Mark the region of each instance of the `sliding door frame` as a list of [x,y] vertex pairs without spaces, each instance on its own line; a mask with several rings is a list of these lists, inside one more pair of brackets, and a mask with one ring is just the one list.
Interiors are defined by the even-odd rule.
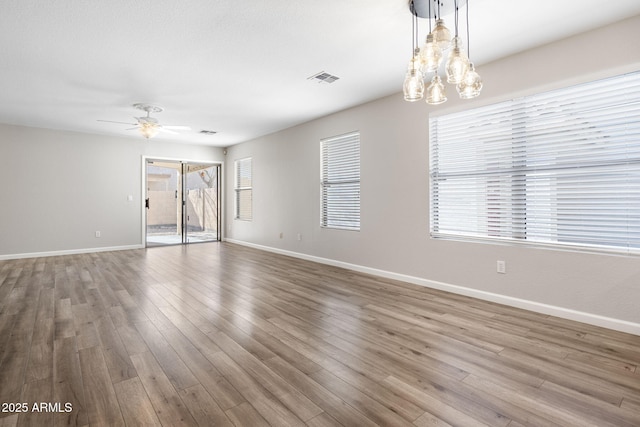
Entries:
[[[223,233],[223,229],[225,210],[223,204],[223,188],[224,162],[207,160],[199,160],[169,157],[147,156],[142,156],[141,161],[141,231],[140,229],[141,246],[147,248],[147,212],[145,200],[147,197],[147,164],[152,161],[165,162],[173,162],[183,164],[194,164],[214,166],[218,167],[218,186],[217,190],[218,204],[217,233],[218,241],[222,241],[224,237]],[[184,235],[184,205],[183,208],[183,217],[182,232]],[[183,201],[185,196],[182,196]]]

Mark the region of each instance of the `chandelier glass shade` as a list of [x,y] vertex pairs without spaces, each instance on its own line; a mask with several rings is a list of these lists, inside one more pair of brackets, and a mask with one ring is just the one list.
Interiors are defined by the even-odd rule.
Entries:
[[428,104],[435,105],[441,104],[447,101],[446,91],[441,79],[437,72],[433,77],[430,84],[427,89],[427,96],[426,101]]
[[[426,103],[433,105],[441,104],[447,100],[446,89],[438,73],[444,61],[443,73],[446,77],[447,83],[454,85],[461,99],[471,99],[479,96],[482,89],[482,81],[469,58],[469,23],[468,0],[409,0],[409,8],[412,14],[413,33],[412,38],[412,55],[404,82],[403,89],[405,100],[413,102],[420,100],[426,95]],[[453,38],[441,15],[441,5],[448,6],[453,6],[455,13],[455,33]],[[467,52],[458,31],[458,15],[460,3],[464,6],[466,2],[466,20]],[[415,48],[418,37],[418,18],[427,18],[429,23],[429,32],[421,48]],[[425,90],[425,82],[428,78],[430,82]],[[446,61],[442,60],[446,54]]]
[[469,68],[469,61],[462,47],[462,43],[459,37],[455,36],[452,41],[452,47],[447,60],[446,66],[447,82],[458,85],[462,81]]
[[404,98],[406,101],[413,102],[418,101],[422,99],[424,95],[424,80],[422,72],[417,69],[409,69],[405,78],[403,88],[404,94]]
[[436,20],[436,25],[432,32],[435,43],[439,46],[441,50],[445,51],[450,47],[451,43],[451,34],[449,30],[445,25],[443,19]]
[[456,87],[458,92],[461,99],[471,99],[479,96],[480,92],[482,88],[482,81],[479,75],[475,70],[473,63],[469,63],[469,68],[465,75],[463,79]]
[[432,33],[429,33],[423,46],[420,53],[421,57],[421,62],[423,67],[423,71],[430,72],[435,71],[439,67],[442,60],[442,51],[440,47],[435,43],[434,38]]

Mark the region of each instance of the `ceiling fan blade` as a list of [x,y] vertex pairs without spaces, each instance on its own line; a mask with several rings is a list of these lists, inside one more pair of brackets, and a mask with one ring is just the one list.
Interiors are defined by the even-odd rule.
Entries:
[[137,123],[121,122],[117,121],[103,120],[98,119],[97,121],[102,122],[114,123],[130,125],[137,125]]
[[178,134],[178,133],[171,130],[169,130],[164,127],[157,127],[156,129],[161,132],[171,134]]
[[188,126],[163,126],[165,125],[161,126],[165,129],[176,130],[190,130],[192,129]]
[[135,130],[140,128],[136,126],[136,127],[124,129],[127,130]]

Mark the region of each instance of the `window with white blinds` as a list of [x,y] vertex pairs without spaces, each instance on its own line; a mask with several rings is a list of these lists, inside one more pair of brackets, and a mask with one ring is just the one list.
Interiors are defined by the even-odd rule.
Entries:
[[633,73],[512,100],[454,114],[430,118],[430,230],[433,237],[440,238],[505,240],[624,252],[640,252],[640,73]]
[[321,226],[331,228],[354,230],[360,230],[360,132],[354,132],[321,140]]
[[235,218],[242,220],[252,220],[252,158],[246,158],[235,161]]

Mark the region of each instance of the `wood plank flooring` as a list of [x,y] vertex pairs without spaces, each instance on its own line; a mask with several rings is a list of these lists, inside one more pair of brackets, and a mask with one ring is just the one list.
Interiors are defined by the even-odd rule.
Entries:
[[[50,425],[279,426],[640,426],[640,337],[327,266],[226,243],[207,244],[4,261],[0,265],[0,426]],[[27,412],[16,412],[16,404],[27,403]]]

